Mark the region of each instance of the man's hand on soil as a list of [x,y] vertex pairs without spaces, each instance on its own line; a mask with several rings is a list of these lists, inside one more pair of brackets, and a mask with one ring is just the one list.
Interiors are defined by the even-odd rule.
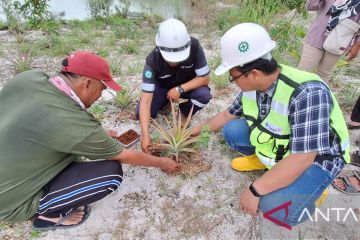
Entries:
[[247,214],[253,215],[257,215],[258,213],[258,207],[260,198],[254,196],[249,189],[250,188],[245,188],[241,194],[240,197],[240,210],[244,211]]
[[168,173],[172,173],[176,172],[180,170],[180,165],[173,160],[169,158],[163,157],[161,157],[160,164],[160,168],[164,171]]
[[142,150],[144,153],[148,153],[149,149],[150,148],[148,147],[152,145],[152,141],[150,137],[148,136],[142,136],[141,141],[141,146]]

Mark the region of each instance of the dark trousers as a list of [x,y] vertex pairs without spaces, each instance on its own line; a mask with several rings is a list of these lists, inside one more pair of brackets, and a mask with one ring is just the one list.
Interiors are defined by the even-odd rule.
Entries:
[[51,218],[60,217],[65,216],[74,210],[82,206],[88,205],[101,199],[113,192],[119,187],[122,181],[123,172],[121,164],[118,161],[108,160],[102,161],[85,162],[77,163],[73,163],[68,166],[45,186],[43,196],[40,200],[39,208],[37,213],[32,217],[34,218],[40,215]]
[[352,111],[351,116],[351,120],[355,122],[360,122],[360,95],[359,98],[358,98],[356,103]]
[[[188,116],[192,106],[194,105],[193,114],[194,114],[205,106],[212,98],[212,96],[210,92],[210,88],[207,86],[202,86],[196,89],[183,93],[180,97],[184,99],[189,99],[189,101],[181,103],[179,106],[181,112],[184,116]],[[167,97],[168,89],[161,88],[155,85],[155,89],[153,93],[153,97],[151,105],[151,110],[150,110],[152,119],[157,117],[158,111],[166,105],[169,101]],[[138,103],[135,110],[136,118],[139,119],[139,113],[140,103]]]

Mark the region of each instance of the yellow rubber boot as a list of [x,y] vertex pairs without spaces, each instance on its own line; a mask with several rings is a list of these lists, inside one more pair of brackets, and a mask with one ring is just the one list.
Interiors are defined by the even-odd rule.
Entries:
[[325,202],[328,194],[328,188],[324,190],[322,194],[315,202],[315,207],[318,208]]
[[246,171],[261,170],[266,169],[266,166],[263,164],[261,162],[255,154],[253,154],[253,155],[241,157],[236,158],[231,161],[231,166],[234,170],[239,171]]

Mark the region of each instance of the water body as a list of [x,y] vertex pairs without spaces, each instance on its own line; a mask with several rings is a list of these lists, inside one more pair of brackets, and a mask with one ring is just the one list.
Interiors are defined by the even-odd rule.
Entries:
[[[130,12],[139,12],[152,13],[163,17],[164,18],[175,17],[180,16],[185,19],[191,16],[190,7],[186,5],[185,1],[177,0],[130,0]],[[71,20],[75,19],[82,20],[90,18],[90,14],[88,6],[86,0],[50,0],[49,4],[51,12],[56,13],[65,12],[65,15],[64,19]],[[0,14],[0,19],[5,20],[3,13]],[[114,0],[114,4],[119,5],[120,1]]]

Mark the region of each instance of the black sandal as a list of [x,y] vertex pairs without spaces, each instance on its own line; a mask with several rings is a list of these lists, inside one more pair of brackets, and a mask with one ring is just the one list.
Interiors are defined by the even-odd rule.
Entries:
[[88,206],[84,206],[84,214],[82,219],[79,223],[71,225],[62,225],[67,216],[64,217],[59,220],[59,222],[55,223],[50,221],[38,218],[34,219],[32,223],[32,229],[38,231],[43,231],[59,229],[66,229],[76,227],[84,223],[88,218],[90,214],[90,207]]

